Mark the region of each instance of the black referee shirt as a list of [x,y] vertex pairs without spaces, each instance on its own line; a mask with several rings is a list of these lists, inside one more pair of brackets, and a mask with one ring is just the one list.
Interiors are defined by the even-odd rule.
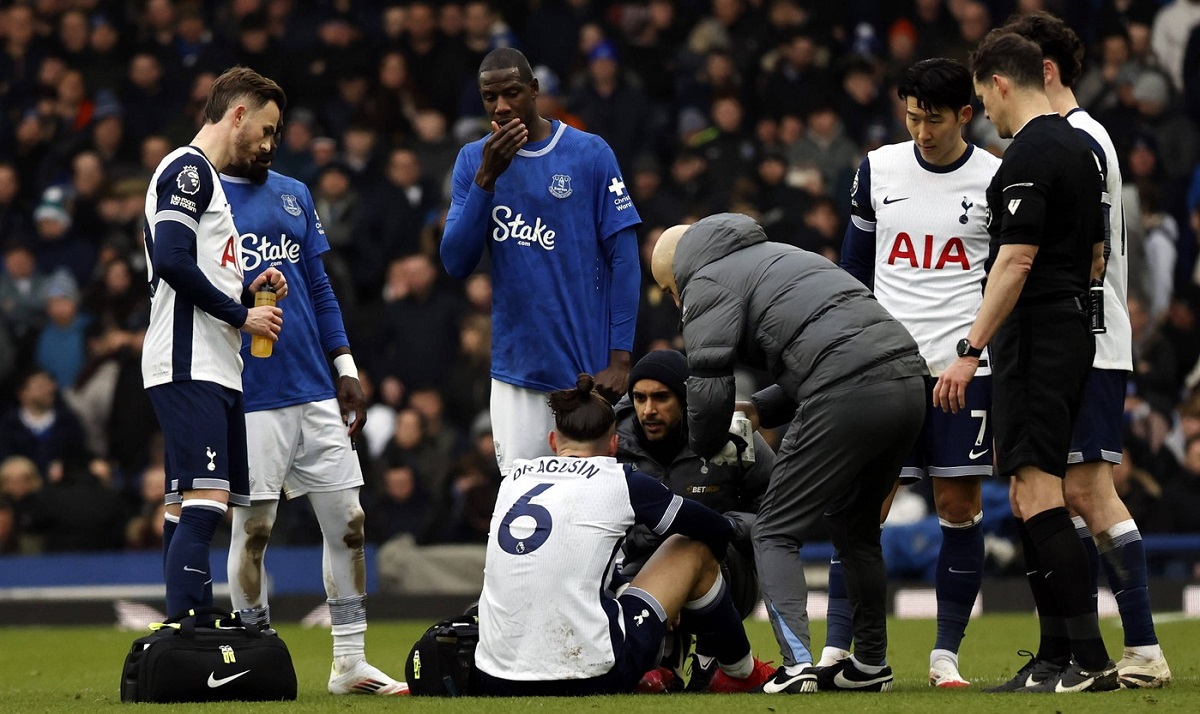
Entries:
[[1031,270],[1017,303],[1018,308],[1086,294],[1089,285],[1093,245],[1104,241],[1103,184],[1099,166],[1089,147],[1066,119],[1055,114],[1034,117],[1016,134],[987,190],[990,251],[987,267],[989,272],[1000,246],[1006,244],[1022,244],[1039,246]]

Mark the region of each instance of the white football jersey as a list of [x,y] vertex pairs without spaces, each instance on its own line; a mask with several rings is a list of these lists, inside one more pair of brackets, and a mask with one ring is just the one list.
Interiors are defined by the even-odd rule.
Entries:
[[[982,286],[989,249],[986,190],[1001,160],[971,145],[957,162],[941,168],[922,161],[915,144],[911,141],[881,147],[868,153],[862,167],[869,167],[869,179],[860,167],[853,193],[858,209],[852,219],[858,229],[875,233],[874,292],[878,301],[911,332],[934,378],[957,358],[956,344],[969,333],[982,303]],[[990,367],[981,366],[977,374],[990,374]]]
[[146,196],[144,234],[148,276],[151,287],[150,321],[145,337],[142,359],[143,380],[146,388],[174,381],[210,381],[238,391],[242,391],[239,329],[183,299],[170,284],[155,275],[153,257],[155,239],[159,226],[169,221],[180,223],[195,232],[194,258],[202,276],[218,290],[235,301],[240,301],[243,277],[240,242],[231,211],[216,170],[201,152],[189,145],[173,151],[162,160],[151,179]]
[[[648,514],[661,535],[671,526],[683,500],[643,474],[628,475],[624,467],[611,457],[582,458],[550,456],[529,460],[517,459],[510,474],[502,480],[490,528],[485,563],[484,584],[479,605],[480,639],[475,655],[476,666],[492,676],[515,681],[542,681],[592,678],[607,673],[615,663],[610,620],[606,610],[619,607],[610,590],[614,565],[628,528]],[[653,494],[632,493],[644,483],[653,487]]]
[[1096,156],[1105,180],[1105,201],[1108,207],[1107,231],[1108,255],[1104,286],[1104,312],[1106,332],[1095,336],[1096,351],[1093,367],[1101,369],[1132,371],[1131,327],[1127,303],[1128,265],[1127,240],[1122,199],[1122,182],[1117,153],[1109,135],[1102,125],[1084,110],[1077,108],[1067,114],[1067,121],[1082,134]]

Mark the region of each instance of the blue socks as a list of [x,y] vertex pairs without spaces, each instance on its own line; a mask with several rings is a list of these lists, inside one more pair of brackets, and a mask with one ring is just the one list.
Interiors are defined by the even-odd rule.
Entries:
[[1130,519],[1118,523],[1096,537],[1099,559],[1118,605],[1125,636],[1125,646],[1130,647],[1159,644],[1154,629],[1148,592],[1146,558],[1142,538],[1134,521]]
[[1098,583],[1100,567],[1100,558],[1096,543],[1088,526],[1081,516],[1072,516],[1072,522],[1083,546],[1088,560],[1090,575],[1090,587],[1093,598],[1098,597]]
[[184,502],[179,522],[172,535],[166,553],[164,572],[167,614],[170,618],[189,609],[213,604],[212,593],[212,577],[209,551],[211,540],[227,509],[226,505],[216,501],[200,499],[190,499]]
[[835,550],[830,562],[828,581],[827,629],[825,647],[850,651],[853,633],[853,615],[846,588],[843,567],[839,553]]
[[935,582],[937,601],[937,635],[934,649],[945,650],[957,653],[965,633],[973,606],[981,586],[984,555],[984,547],[982,527],[982,513],[978,513],[970,522],[958,524],[941,521],[942,542],[939,553]]

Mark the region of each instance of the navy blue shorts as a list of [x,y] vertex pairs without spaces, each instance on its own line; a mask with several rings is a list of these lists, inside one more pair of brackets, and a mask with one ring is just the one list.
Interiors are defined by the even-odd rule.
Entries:
[[649,594],[635,588],[629,588],[616,599],[604,598],[602,604],[609,617],[615,660],[613,667],[603,675],[586,679],[543,681],[517,681],[497,678],[476,668],[473,681],[473,691],[490,696],[583,696],[626,693],[632,692],[643,675],[658,665],[661,657],[666,630],[665,615],[660,604]]
[[932,405],[932,392],[936,379],[926,377],[927,388],[926,413],[923,429],[906,460],[900,474],[902,483],[915,483],[928,475],[936,477],[988,476],[993,474],[992,425],[990,416],[992,401],[992,379],[990,375],[976,376],[967,385],[965,395],[966,407],[955,413],[943,412],[941,408]]
[[1067,464],[1087,463],[1101,461],[1118,464],[1122,461],[1122,426],[1128,373],[1120,370],[1093,369],[1089,373],[1080,410],[1075,419]]
[[241,392],[208,381],[186,381],[158,385],[146,391],[155,410],[164,438],[167,503],[178,503],[184,491],[200,489],[215,489],[228,491],[230,505],[250,506],[245,419]]

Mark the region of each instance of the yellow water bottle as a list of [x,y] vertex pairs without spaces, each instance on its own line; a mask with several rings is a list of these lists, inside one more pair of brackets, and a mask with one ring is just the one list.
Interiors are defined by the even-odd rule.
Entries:
[[[274,343],[267,337],[253,335],[251,341],[251,355],[260,358],[268,358],[272,355]],[[270,283],[266,282],[255,295],[255,307],[266,306],[276,306],[276,291]]]

